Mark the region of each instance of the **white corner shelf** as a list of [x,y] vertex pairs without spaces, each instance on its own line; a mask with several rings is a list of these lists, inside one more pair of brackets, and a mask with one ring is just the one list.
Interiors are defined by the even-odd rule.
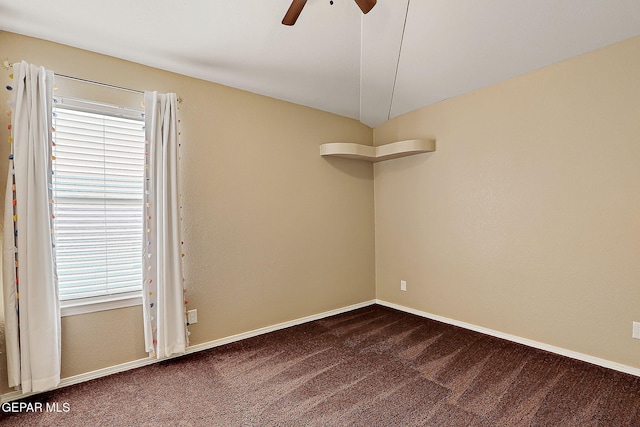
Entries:
[[411,139],[387,144],[376,147],[353,143],[327,143],[320,145],[320,152],[321,156],[332,156],[364,161],[375,162],[404,157],[422,153],[435,151],[435,139]]

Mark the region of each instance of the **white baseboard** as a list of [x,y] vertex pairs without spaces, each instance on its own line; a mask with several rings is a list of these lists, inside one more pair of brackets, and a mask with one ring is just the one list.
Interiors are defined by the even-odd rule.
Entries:
[[640,369],[604,359],[569,350],[559,347],[486,328],[472,324],[414,309],[382,300],[377,299],[374,303],[384,306],[444,323],[474,331],[528,346],[571,358],[586,362],[603,367],[640,377]]
[[[640,369],[547,344],[456,320],[381,300],[376,299],[292,320],[219,339],[191,346],[187,350],[185,354],[190,354],[275,331],[328,317],[372,305],[377,304],[405,312],[485,334],[564,356],[640,377]],[[141,359],[93,371],[62,379],[56,389],[76,384],[114,374],[142,367],[173,358],[183,356],[179,355],[160,360],[149,358]],[[31,396],[37,393],[28,393],[24,394],[20,391],[11,391],[0,396],[0,403],[8,402]]]
[[220,339],[204,343],[191,346],[187,349],[187,354],[209,349],[219,346],[249,338],[260,335],[279,330],[313,321],[358,309],[375,304],[375,300],[368,301],[313,315],[308,316],[266,327],[261,328]]
[[[294,326],[347,312],[375,304],[376,300],[372,300],[320,313],[265,327],[188,347],[185,354],[173,356],[159,360],[151,358],[146,358],[104,368],[62,379],[59,385],[53,389],[57,389],[76,384],[110,375],[153,364],[159,362],[213,348],[234,342]],[[39,393],[23,393],[19,390],[6,393],[0,396],[0,403],[8,402],[20,399],[34,395]]]

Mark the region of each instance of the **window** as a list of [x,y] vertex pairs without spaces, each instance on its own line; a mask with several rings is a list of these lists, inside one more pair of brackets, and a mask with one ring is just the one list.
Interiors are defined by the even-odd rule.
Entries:
[[142,112],[85,101],[57,98],[54,107],[52,160],[53,228],[56,264],[62,313],[67,315],[137,304],[141,303],[142,277],[142,256],[145,150],[144,118]]

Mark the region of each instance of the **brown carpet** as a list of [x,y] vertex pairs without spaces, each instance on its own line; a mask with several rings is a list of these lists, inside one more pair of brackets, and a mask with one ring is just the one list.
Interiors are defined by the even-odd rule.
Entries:
[[161,363],[65,388],[31,398],[28,402],[68,404],[67,413],[24,413],[17,415],[0,415],[2,424],[22,426],[419,426],[640,426],[640,378],[620,373],[383,307],[376,305]]

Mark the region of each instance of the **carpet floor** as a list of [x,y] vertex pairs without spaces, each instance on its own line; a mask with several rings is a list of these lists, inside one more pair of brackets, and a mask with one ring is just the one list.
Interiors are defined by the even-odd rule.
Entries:
[[14,426],[447,426],[640,426],[640,378],[376,305],[368,307],[175,359],[34,396],[24,402],[51,406],[57,404],[60,412],[25,412],[18,414],[0,414],[0,424]]

